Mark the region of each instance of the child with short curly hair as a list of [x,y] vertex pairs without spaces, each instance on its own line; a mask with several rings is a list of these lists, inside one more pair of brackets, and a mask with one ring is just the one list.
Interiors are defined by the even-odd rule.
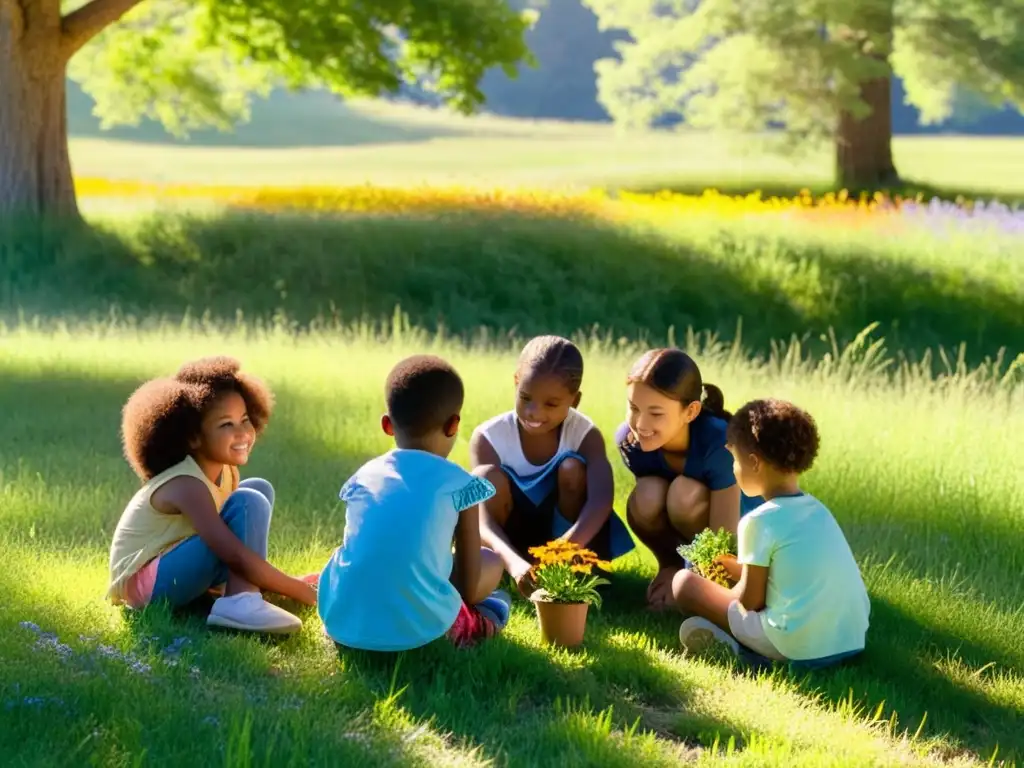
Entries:
[[122,434],[126,459],[143,484],[126,506],[114,533],[110,554],[108,600],[139,609],[156,600],[165,600],[175,607],[186,605],[218,586],[225,585],[224,594],[215,601],[206,623],[211,626],[270,633],[291,633],[302,627],[300,618],[263,600],[260,589],[276,592],[308,605],[315,605],[317,593],[309,581],[288,576],[267,562],[268,535],[274,499],[274,487],[263,479],[240,480],[239,467],[247,463],[253,444],[269,422],[274,396],[262,381],[240,370],[240,362],[228,357],[211,357],[185,363],[174,376],[145,382],[130,397],[123,410]]
[[812,467],[821,443],[815,422],[809,414],[787,401],[768,399],[747,403],[731,418],[727,431],[727,446],[734,459],[734,473],[745,495],[763,497],[766,502],[740,520],[737,535],[738,557],[719,560],[738,583],[730,590],[684,569],[675,576],[672,587],[676,604],[684,611],[698,614],[682,622],[680,638],[685,647],[695,651],[716,640],[730,646],[734,652],[755,660],[790,661],[806,667],[823,667],[862,652],[869,623],[870,603],[857,563],[838,523],[824,504],[800,489],[799,476]]

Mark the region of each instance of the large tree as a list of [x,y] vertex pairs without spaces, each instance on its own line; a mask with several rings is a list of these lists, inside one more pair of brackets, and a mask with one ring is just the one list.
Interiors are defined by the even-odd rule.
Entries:
[[764,135],[766,129],[793,148],[817,146],[824,140],[834,144],[837,181],[844,186],[864,188],[890,184],[898,179],[891,152],[892,124],[891,84],[894,72],[904,80],[907,100],[920,110],[922,123],[939,123],[949,117],[963,92],[992,104],[1024,106],[1024,1],[1010,0],[585,0],[599,17],[602,28],[627,30],[633,41],[617,44],[621,59],[597,62],[600,98],[615,120],[628,125],[647,125],[660,118],[677,116],[693,127]]
[[512,75],[517,63],[531,58],[523,40],[529,19],[513,10],[502,0],[159,0],[0,0],[0,215],[15,212],[77,214],[66,130],[66,78],[68,70],[96,100],[104,124],[131,123],[143,116],[154,118],[179,135],[202,125],[228,127],[247,114],[250,96],[276,86],[329,88],[342,95],[373,95],[397,91],[404,81],[429,82],[447,103],[468,112],[484,101],[478,85],[485,72],[498,65]]

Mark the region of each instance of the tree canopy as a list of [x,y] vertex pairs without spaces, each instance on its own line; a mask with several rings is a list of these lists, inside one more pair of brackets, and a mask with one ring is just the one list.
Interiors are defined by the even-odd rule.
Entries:
[[69,73],[95,100],[104,126],[135,123],[142,117],[154,118],[178,136],[201,127],[213,126],[226,130],[247,116],[252,95],[264,95],[275,86],[326,88],[344,96],[373,96],[396,91],[406,82],[428,83],[441,99],[462,112],[472,111],[485,100],[478,84],[486,72],[496,65],[514,77],[517,63],[531,58],[523,40],[529,18],[512,10],[501,0],[377,0],[371,4],[357,0],[146,0],[100,35],[71,61]]
[[938,123],[948,118],[965,99],[1000,107],[1007,105],[1024,106],[1024,3],[1019,0],[775,0],[769,3],[746,0],[584,0],[598,16],[602,28],[626,30],[633,39],[615,44],[620,57],[597,62],[600,99],[615,120],[627,125],[644,125],[675,115],[696,128],[726,129],[751,133],[779,127],[792,148],[835,139],[844,115],[861,122],[874,110],[889,110],[881,91],[865,92],[865,84],[890,79],[894,73],[903,78],[907,101],[919,109],[923,123]]
[[95,100],[104,126],[134,123],[149,116],[180,137],[203,125],[227,129],[248,114],[251,97],[279,86],[325,88],[345,96],[395,93],[406,81],[428,86],[445,102],[463,112],[471,111],[485,100],[478,84],[486,72],[498,66],[513,75],[519,63],[533,60],[523,39],[531,16],[514,10],[502,0],[247,0],[0,0],[0,211],[77,213],[67,142],[65,77],[70,73]]

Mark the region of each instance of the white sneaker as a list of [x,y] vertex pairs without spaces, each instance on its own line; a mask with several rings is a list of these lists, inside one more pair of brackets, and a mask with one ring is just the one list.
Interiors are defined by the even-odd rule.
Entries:
[[259,592],[244,592],[232,596],[218,598],[214,603],[207,620],[207,625],[238,630],[276,634],[290,634],[302,628],[302,621],[290,612],[266,602]]
[[739,655],[740,647],[737,641],[729,634],[711,622],[701,617],[691,617],[682,622],[679,632],[680,643],[690,652],[696,654],[700,653],[715,643],[720,643],[728,646],[734,654]]

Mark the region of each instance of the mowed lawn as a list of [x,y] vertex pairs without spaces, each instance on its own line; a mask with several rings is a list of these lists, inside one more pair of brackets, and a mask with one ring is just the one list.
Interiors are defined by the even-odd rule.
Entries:
[[[336,653],[310,611],[301,635],[279,642],[208,632],[199,616],[172,617],[159,608],[129,616],[103,603],[107,548],[118,514],[136,485],[119,451],[119,408],[137,383],[203,353],[232,353],[273,384],[279,408],[244,474],[269,477],[278,491],[270,559],[293,572],[318,569],[341,539],[344,513],[336,492],[353,468],[389,446],[378,428],[384,374],[397,359],[411,351],[438,350],[455,362],[468,383],[465,430],[452,459],[465,463],[471,427],[512,404],[513,349],[446,347],[408,331],[391,340],[358,333],[247,332],[184,326],[141,332],[110,325],[85,328],[6,327],[0,337],[0,666],[0,764],[7,765],[500,765],[521,766],[978,764],[1024,757],[1024,584],[1021,579],[1024,503],[1024,397],[972,378],[935,383],[909,374],[890,384],[865,373],[854,355],[831,373],[777,360],[761,365],[713,348],[698,355],[708,380],[721,384],[731,405],[766,394],[793,399],[816,415],[823,435],[823,454],[805,486],[832,507],[856,552],[872,597],[872,622],[866,655],[850,667],[803,676],[783,670],[759,677],[739,670],[725,657],[689,658],[679,651],[677,617],[648,615],[640,605],[654,562],[646,552],[619,562],[604,610],[592,614],[582,651],[552,651],[541,646],[531,606],[518,600],[508,632],[484,646],[461,653],[441,644],[395,660]],[[623,376],[631,350],[588,349],[582,407],[609,436],[624,414]],[[612,446],[619,513],[630,485]]]

